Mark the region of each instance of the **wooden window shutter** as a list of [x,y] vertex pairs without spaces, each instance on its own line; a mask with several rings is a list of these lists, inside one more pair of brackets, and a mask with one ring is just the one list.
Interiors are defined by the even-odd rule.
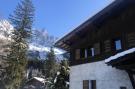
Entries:
[[104,43],[104,46],[105,52],[110,52],[112,47],[111,46],[111,41],[110,40],[106,40]]
[[100,54],[100,43],[96,43],[95,45],[94,43],[94,54],[96,55]]
[[135,33],[129,33],[128,35],[127,33],[127,37],[128,47],[134,47],[135,45]]
[[80,59],[80,49],[76,49],[75,56],[76,60]]
[[83,80],[83,89],[89,89],[89,80]]

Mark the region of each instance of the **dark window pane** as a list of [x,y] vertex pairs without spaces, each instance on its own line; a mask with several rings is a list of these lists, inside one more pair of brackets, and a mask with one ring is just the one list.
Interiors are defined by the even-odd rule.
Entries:
[[87,49],[87,56],[90,57],[92,56],[92,52],[91,49]]
[[96,89],[96,80],[91,80],[91,89]]
[[80,52],[81,58],[85,58],[85,49],[81,49]]
[[125,87],[120,87],[120,89],[128,89]]
[[94,48],[90,48],[88,49],[87,50],[87,55],[88,57],[95,56],[95,49]]

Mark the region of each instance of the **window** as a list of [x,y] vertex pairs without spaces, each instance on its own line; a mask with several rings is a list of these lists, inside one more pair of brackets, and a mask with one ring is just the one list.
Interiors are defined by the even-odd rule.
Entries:
[[90,57],[95,55],[94,48],[89,48],[87,51],[87,57]]
[[83,89],[96,89],[96,80],[90,80],[92,81],[86,80],[84,80],[83,83]]
[[89,80],[84,80],[83,83],[83,89],[89,89]]
[[120,89],[128,89],[125,87],[120,87]]
[[121,40],[115,40],[115,49],[118,50],[122,49]]
[[76,49],[75,56],[76,60],[80,59],[80,49]]
[[96,89],[96,80],[91,80],[91,85],[90,89]]
[[81,58],[85,58],[85,49],[81,49],[80,52],[80,54]]

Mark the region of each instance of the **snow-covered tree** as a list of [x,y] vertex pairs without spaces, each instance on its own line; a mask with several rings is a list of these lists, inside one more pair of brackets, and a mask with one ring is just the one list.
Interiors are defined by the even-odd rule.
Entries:
[[12,41],[10,47],[10,53],[7,57],[7,60],[9,65],[6,69],[6,74],[5,72],[6,77],[5,77],[3,82],[5,85],[6,89],[19,89],[25,76],[25,70],[27,63],[27,57],[26,53],[27,55],[28,45],[28,40],[30,37],[33,20],[34,12],[34,8],[31,0],[23,0],[17,7],[13,14],[13,15],[10,16],[10,20],[12,23],[15,29],[14,29],[12,37]]
[[56,76],[55,76],[52,86],[54,87],[51,89],[69,89],[69,74],[70,70],[68,60],[62,60],[60,64],[60,68],[56,74]]

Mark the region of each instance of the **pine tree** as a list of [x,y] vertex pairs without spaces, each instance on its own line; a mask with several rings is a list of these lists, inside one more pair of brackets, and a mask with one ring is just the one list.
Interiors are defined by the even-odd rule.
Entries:
[[4,83],[6,87],[6,89],[19,89],[25,76],[25,71],[27,70],[25,70],[27,63],[27,57],[28,41],[29,37],[30,39],[31,34],[31,30],[33,21],[34,13],[34,8],[31,0],[23,0],[17,7],[13,14],[13,15],[10,16],[10,19],[15,29],[12,36],[12,41],[10,47],[10,52],[8,56],[7,55],[7,60],[9,64],[9,65],[6,70],[6,78],[5,76],[3,84]]
[[51,48],[50,52],[47,54],[46,59],[44,65],[44,74],[46,78],[50,78],[50,77],[54,76],[54,75],[56,71],[57,66],[56,68],[57,65],[54,52],[53,48]]
[[68,60],[62,60],[60,64],[60,68],[56,74],[55,78],[54,79],[53,85],[53,89],[69,89],[69,72],[70,72]]
[[[46,59],[44,63],[43,73],[46,79],[47,80],[51,82],[52,82],[52,80],[56,73],[58,69],[58,65],[56,59],[55,60],[55,55],[52,47],[50,51],[47,55],[46,58]],[[47,89],[51,89],[51,84],[49,84],[51,83],[47,84]]]

